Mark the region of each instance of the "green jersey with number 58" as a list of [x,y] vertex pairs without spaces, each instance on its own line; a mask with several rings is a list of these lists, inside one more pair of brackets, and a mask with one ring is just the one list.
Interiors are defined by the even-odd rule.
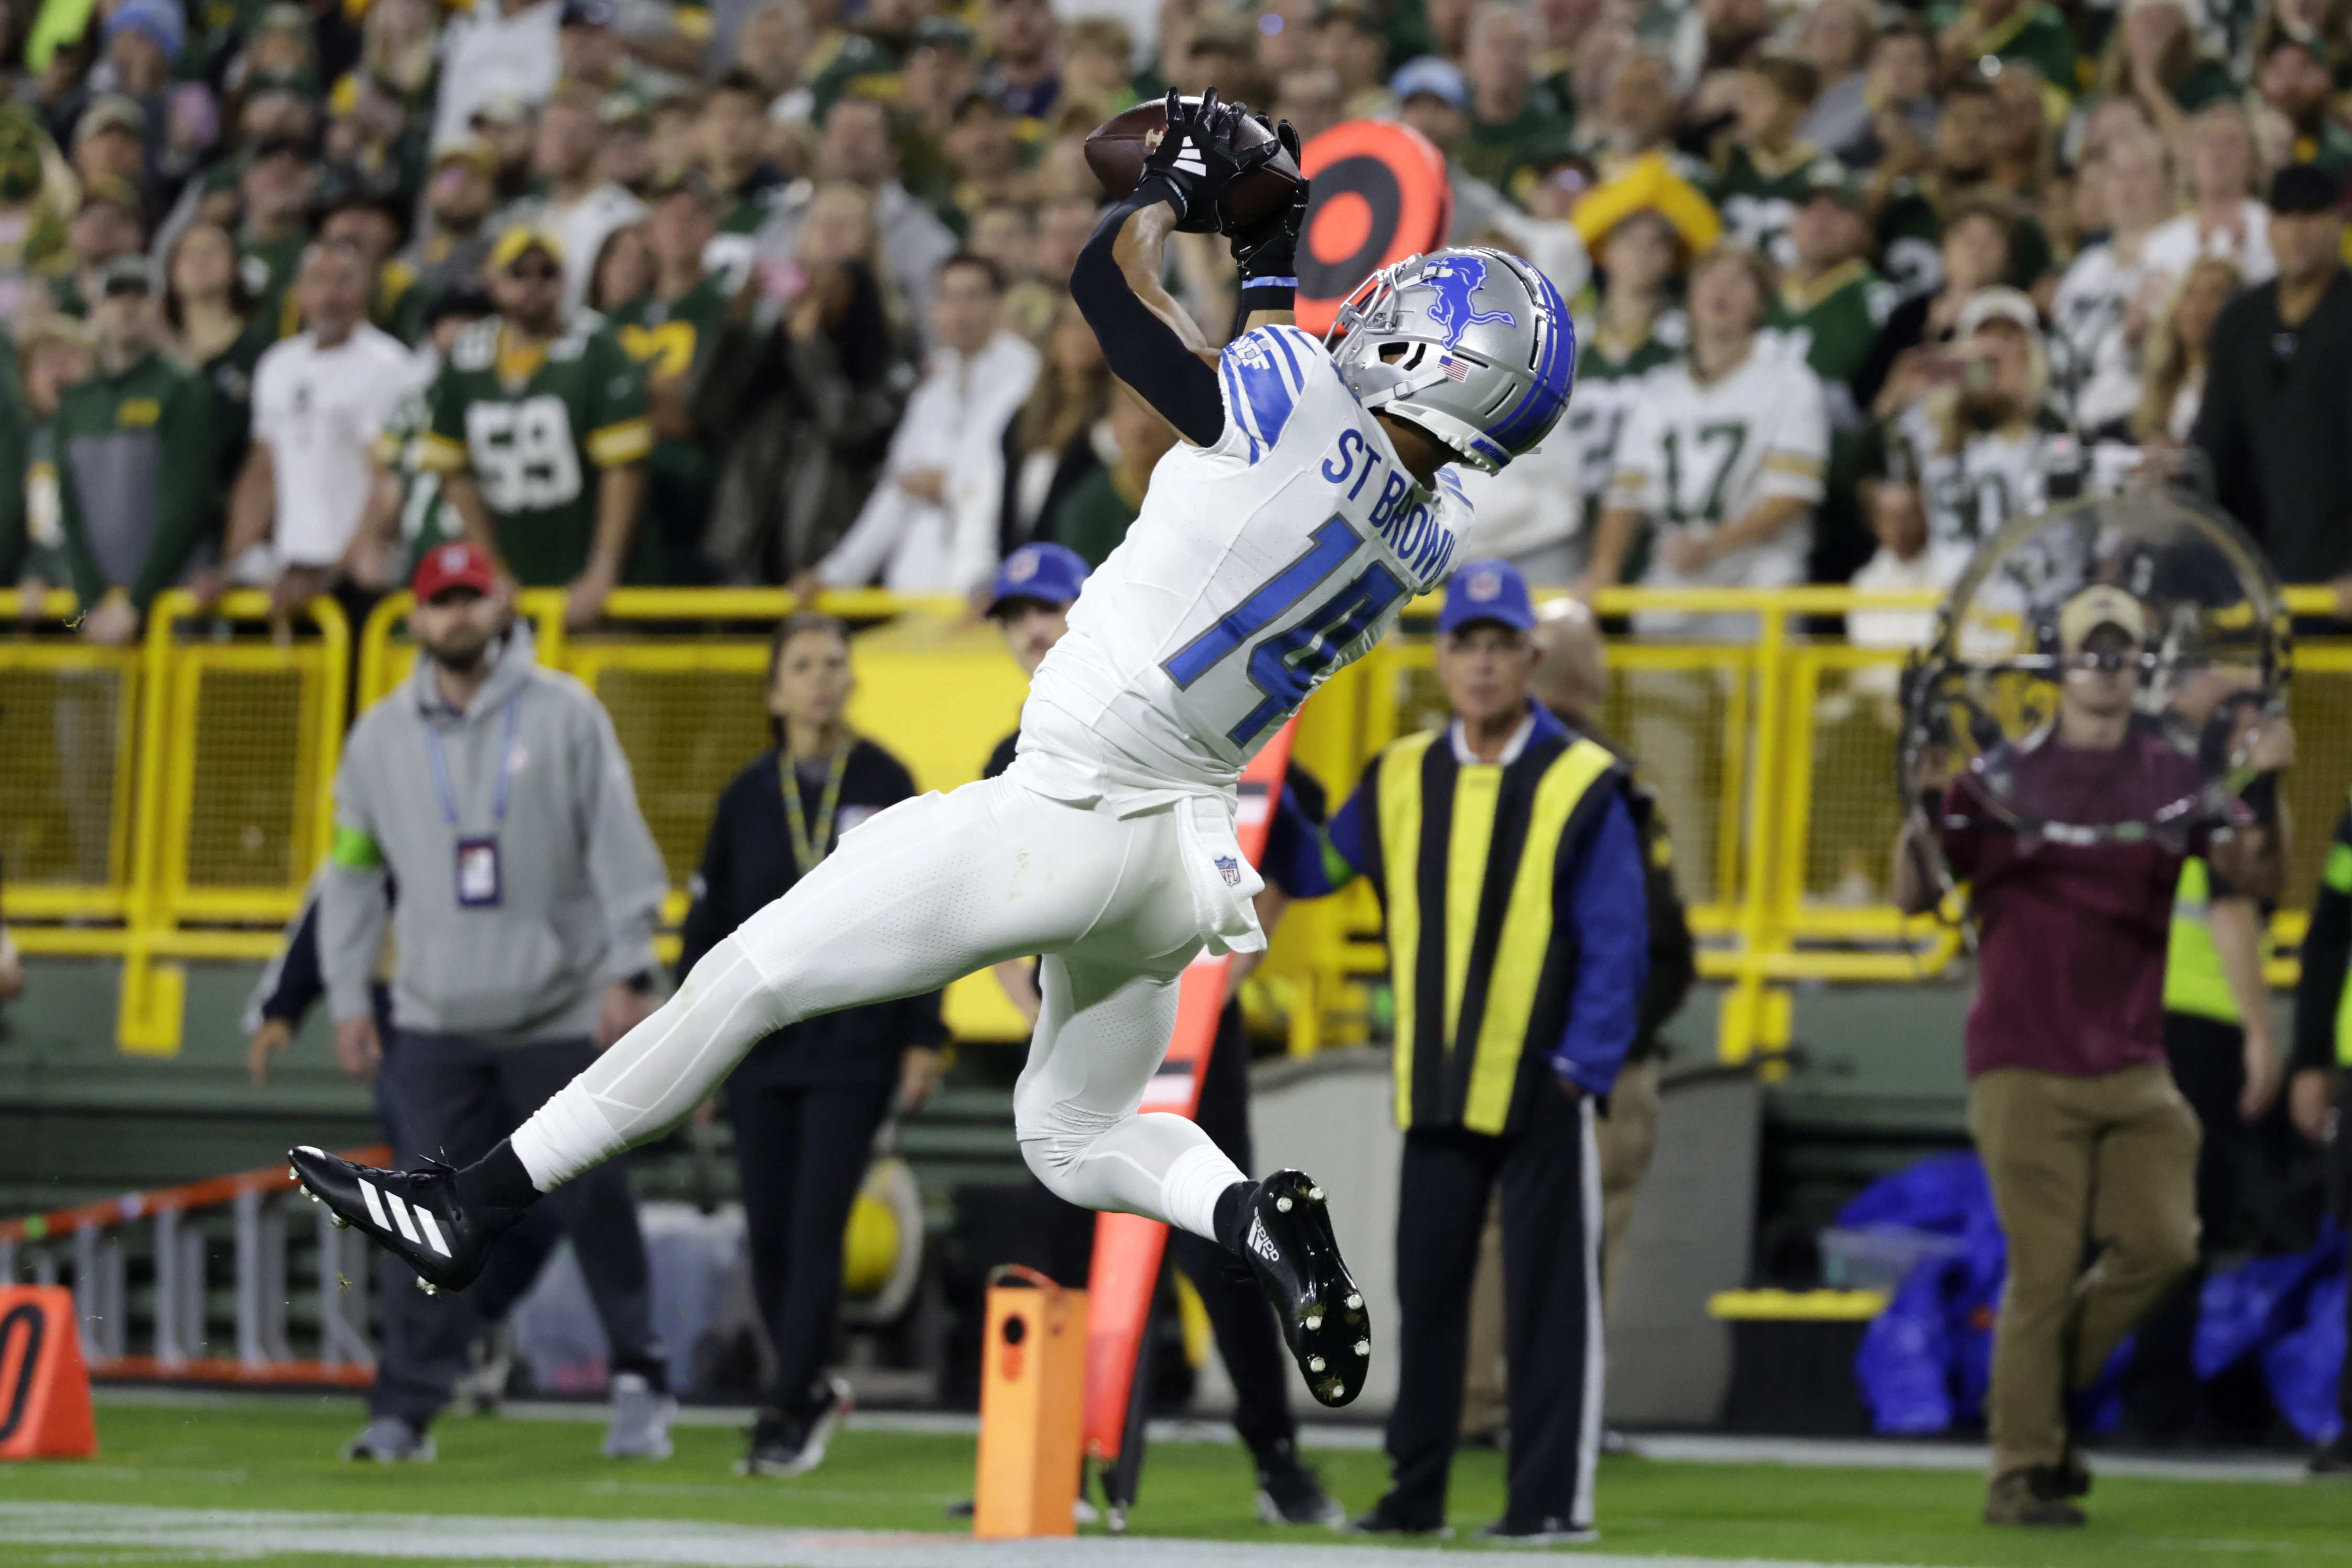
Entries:
[[642,371],[593,313],[583,313],[551,344],[522,343],[498,318],[477,323],[456,339],[434,391],[432,425],[422,454],[424,466],[442,474],[470,472],[491,518],[499,553],[521,586],[560,586],[574,580],[586,566],[596,527],[598,476],[603,470],[643,462],[654,445]]

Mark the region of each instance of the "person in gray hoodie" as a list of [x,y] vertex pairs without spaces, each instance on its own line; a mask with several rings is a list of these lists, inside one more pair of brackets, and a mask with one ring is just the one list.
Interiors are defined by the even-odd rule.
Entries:
[[[476,1160],[650,1010],[656,963],[651,946],[668,879],[608,714],[580,682],[538,664],[527,627],[515,620],[488,554],[469,542],[432,549],[416,570],[409,626],[422,653],[410,680],[363,715],[350,735],[337,781],[335,833],[319,903],[320,962],[341,1061],[381,1065],[387,1091],[400,1105],[394,1152],[402,1169]],[[612,1457],[667,1458],[674,1406],[651,1325],[647,1258],[623,1168],[613,1165],[566,1189],[561,1214],[612,1348],[613,1416],[604,1450]],[[466,1370],[472,1314],[467,1297],[392,1290],[368,1425],[345,1455],[389,1461],[434,1456],[426,1429]],[[390,1009],[398,1049],[383,1050],[369,988],[387,921],[397,950]],[[387,897],[387,877],[401,888],[396,909]]]

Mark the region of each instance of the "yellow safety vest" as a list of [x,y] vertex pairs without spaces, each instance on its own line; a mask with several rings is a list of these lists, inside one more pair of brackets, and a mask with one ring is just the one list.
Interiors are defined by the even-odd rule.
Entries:
[[[2321,883],[2340,896],[2352,896],[2352,847],[2339,840],[2331,844],[2322,870]],[[2336,1057],[2340,1065],[2352,1069],[2352,975],[2348,975],[2339,995],[2335,1021]]]
[[[2208,862],[2193,856],[2185,862],[2178,886],[2169,932],[2163,996],[2164,1009],[2206,1018],[2234,1026],[2243,1024],[2242,1013],[2223,970],[2210,926],[2211,880]],[[2263,957],[2268,957],[2269,938],[2264,935]]]
[[1393,991],[1395,1114],[1400,1126],[1448,1125],[1498,1135],[1514,1124],[1528,1046],[1545,1059],[1564,1032],[1574,973],[1571,935],[1553,921],[1560,852],[1624,782],[1624,770],[1612,753],[1591,740],[1541,732],[1508,764],[1460,764],[1444,730],[1414,735],[1386,748],[1370,770],[1376,864],[1366,869],[1382,902]]

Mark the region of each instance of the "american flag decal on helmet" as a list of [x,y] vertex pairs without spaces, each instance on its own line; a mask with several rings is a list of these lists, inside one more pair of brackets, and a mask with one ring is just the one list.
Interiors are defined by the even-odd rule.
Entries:
[[1440,368],[1447,377],[1457,382],[1465,382],[1473,370],[1468,361],[1447,355],[1440,360]]

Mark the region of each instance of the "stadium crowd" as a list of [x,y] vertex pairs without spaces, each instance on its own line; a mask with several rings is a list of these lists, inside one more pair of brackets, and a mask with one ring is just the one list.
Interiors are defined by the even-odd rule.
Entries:
[[[1720,0],[1269,0],[1263,7],[990,0],[505,0],[180,5],[174,0],[22,0],[0,10],[0,312],[8,327],[0,428],[0,582],[75,588],[91,639],[126,641],[163,587],[268,583],[288,602],[327,589],[361,601],[402,581],[425,546],[470,533],[520,584],[568,587],[576,624],[618,583],[796,583],[968,594],[1024,541],[1046,538],[1098,562],[1121,538],[1170,433],[1112,382],[1065,285],[1102,198],[1081,143],[1102,119],[1166,89],[1213,85],[1315,135],[1348,116],[1398,117],[1448,155],[1454,242],[1490,241],[1535,258],[1580,305],[1580,382],[1568,435],[1478,490],[1473,555],[1503,555],[1543,583],[1938,585],[2006,517],[2157,461],[2201,474],[2297,581],[2352,573],[2352,534],[2324,470],[2344,423],[2337,200],[2352,152],[2337,91],[2352,82],[2352,11],[2329,0],[2095,4]],[[1176,281],[1201,320],[1231,320],[1232,266],[1211,236],[1185,236]],[[1916,637],[1916,619],[1874,617],[1865,639]]]

